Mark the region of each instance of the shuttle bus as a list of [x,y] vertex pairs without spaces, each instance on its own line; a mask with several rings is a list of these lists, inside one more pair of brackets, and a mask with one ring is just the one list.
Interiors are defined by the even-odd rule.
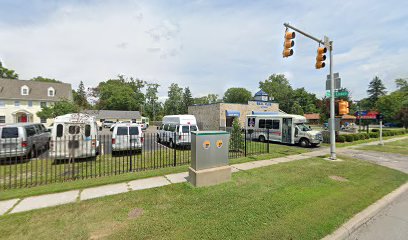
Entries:
[[303,147],[318,146],[323,140],[321,132],[312,130],[309,126],[306,125],[306,119],[304,116],[288,114],[282,114],[263,115],[247,115],[245,126],[249,133],[253,134],[253,137],[262,142],[265,141],[272,141],[290,144],[298,144]]

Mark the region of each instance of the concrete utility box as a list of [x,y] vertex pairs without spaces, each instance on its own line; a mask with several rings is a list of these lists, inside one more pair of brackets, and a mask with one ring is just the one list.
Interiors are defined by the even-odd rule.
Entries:
[[231,167],[229,166],[228,155],[230,133],[223,131],[199,131],[197,132],[192,132],[191,147],[191,165],[189,168],[189,182],[197,187],[214,185],[231,180]]

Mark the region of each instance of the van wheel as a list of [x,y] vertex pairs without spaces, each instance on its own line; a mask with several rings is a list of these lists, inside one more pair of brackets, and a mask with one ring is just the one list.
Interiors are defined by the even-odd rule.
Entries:
[[161,140],[159,136],[157,136],[157,142],[160,143],[161,143]]
[[307,139],[303,138],[301,140],[300,138],[299,145],[302,147],[309,147],[310,145],[309,141]]
[[28,156],[29,159],[37,157],[36,156],[36,150],[34,145],[30,151],[30,152]]
[[265,140],[265,136],[261,135],[262,136],[258,136],[260,137],[258,138],[260,142],[265,142],[266,138]]
[[169,146],[170,148],[174,148],[174,145],[173,140],[170,140]]

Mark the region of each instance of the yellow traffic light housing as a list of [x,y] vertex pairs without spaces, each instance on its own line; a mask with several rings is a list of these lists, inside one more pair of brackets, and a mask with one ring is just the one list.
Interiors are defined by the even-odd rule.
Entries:
[[315,68],[317,69],[324,68],[325,66],[326,55],[324,54],[327,52],[327,48],[325,47],[319,47],[317,50],[317,54]]
[[291,40],[295,38],[295,32],[290,32],[286,31],[285,34],[284,49],[282,55],[283,53],[283,57],[287,57],[292,56],[294,52],[292,48],[294,46],[294,42],[295,41]]
[[344,115],[349,113],[349,105],[348,101],[341,100],[338,102],[339,106],[339,115]]

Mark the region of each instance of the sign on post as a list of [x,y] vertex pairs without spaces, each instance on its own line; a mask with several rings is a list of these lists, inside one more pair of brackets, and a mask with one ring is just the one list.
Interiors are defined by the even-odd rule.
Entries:
[[[339,73],[334,73],[334,89],[340,89],[341,87],[341,78],[339,77]],[[326,86],[326,90],[330,90],[330,85],[331,79],[330,75],[327,75]]]
[[[348,91],[335,91],[335,92],[334,96],[337,97],[346,97],[350,94],[349,93]],[[331,96],[330,91],[326,91],[326,97],[330,97]]]

